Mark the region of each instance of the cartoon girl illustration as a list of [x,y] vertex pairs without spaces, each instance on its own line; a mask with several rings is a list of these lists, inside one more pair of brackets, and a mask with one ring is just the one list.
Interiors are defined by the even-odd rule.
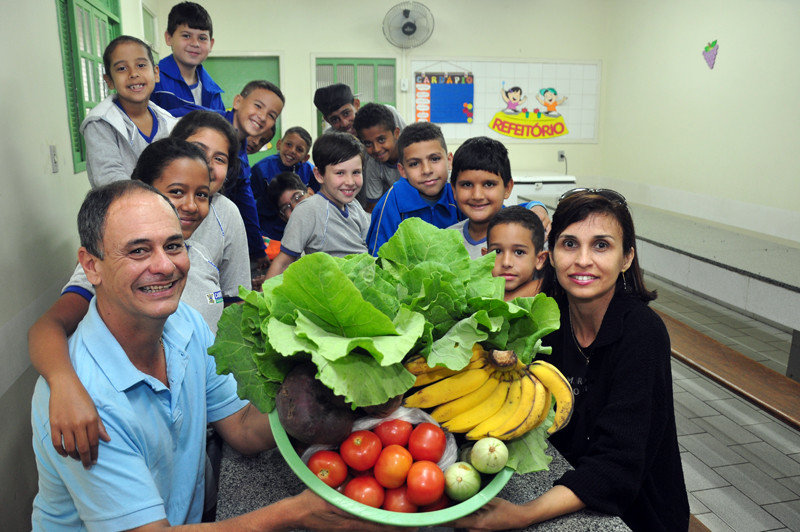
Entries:
[[536,96],[537,100],[546,108],[546,113],[548,116],[555,117],[562,116],[556,110],[557,106],[562,104],[567,100],[567,96],[562,97],[559,101],[557,98],[557,91],[553,88],[542,88]]
[[527,96],[522,96],[522,88],[515,86],[506,91],[505,88],[505,80],[502,84],[501,94],[507,106],[505,110],[506,114],[518,114],[521,110],[517,108],[527,100]]

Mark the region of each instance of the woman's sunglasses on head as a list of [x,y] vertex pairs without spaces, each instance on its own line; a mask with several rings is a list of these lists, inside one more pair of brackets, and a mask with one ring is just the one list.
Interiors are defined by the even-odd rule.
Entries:
[[625,197],[621,194],[611,189],[595,188],[575,188],[566,192],[560,196],[558,201],[559,203],[565,199],[573,196],[587,194],[593,194],[598,195],[610,201],[617,202],[623,205],[627,205]]

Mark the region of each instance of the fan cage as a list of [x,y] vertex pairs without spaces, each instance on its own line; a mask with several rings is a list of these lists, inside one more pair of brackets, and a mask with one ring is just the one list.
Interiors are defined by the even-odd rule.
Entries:
[[383,21],[383,33],[389,43],[400,48],[412,48],[420,45],[427,41],[432,34],[434,25],[433,15],[428,7],[418,2],[403,2],[390,8]]

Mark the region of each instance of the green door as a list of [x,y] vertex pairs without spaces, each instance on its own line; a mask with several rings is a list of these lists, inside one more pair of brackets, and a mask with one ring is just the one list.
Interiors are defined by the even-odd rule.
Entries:
[[[202,64],[214,80],[224,91],[222,98],[227,110],[232,108],[234,98],[248,82],[258,79],[264,79],[272,82],[280,87],[279,62],[278,57],[209,57]],[[268,150],[249,156],[251,165],[265,157],[275,153],[274,145],[281,136],[282,129],[280,117],[276,125],[276,133],[272,141],[272,147]]]

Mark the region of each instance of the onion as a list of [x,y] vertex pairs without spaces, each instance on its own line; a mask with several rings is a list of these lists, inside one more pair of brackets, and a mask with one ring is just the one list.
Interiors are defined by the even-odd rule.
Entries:
[[477,471],[488,474],[493,474],[498,472],[504,468],[508,459],[508,450],[505,444],[501,440],[491,437],[487,437],[479,440],[472,448],[470,455],[470,461]]
[[456,462],[445,470],[445,492],[450,499],[457,502],[463,501],[475,495],[480,490],[481,484],[481,478],[479,473],[473,466],[466,462]]

